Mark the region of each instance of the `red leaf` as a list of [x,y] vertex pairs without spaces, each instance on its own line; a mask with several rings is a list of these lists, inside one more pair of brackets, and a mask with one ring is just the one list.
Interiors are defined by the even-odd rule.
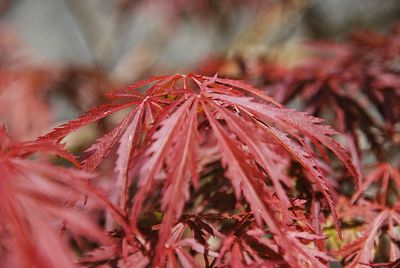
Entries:
[[102,105],[91,109],[84,115],[78,118],[79,119],[72,120],[63,125],[56,128],[49,133],[43,136],[38,138],[40,142],[41,141],[51,141],[56,142],[60,140],[69,134],[84,126],[97,121],[117,111],[118,111],[133,105],[137,102],[126,102],[128,103],[106,104]]

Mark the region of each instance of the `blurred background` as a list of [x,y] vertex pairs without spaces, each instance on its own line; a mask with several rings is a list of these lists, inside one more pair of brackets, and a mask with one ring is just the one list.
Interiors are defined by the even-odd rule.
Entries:
[[[340,42],[347,39],[355,29],[366,28],[386,33],[393,23],[400,18],[400,0],[253,0],[249,1],[237,0],[46,0],[0,0],[0,122],[5,123],[12,136],[20,140],[32,139],[49,131],[52,127],[78,116],[90,108],[105,101],[104,93],[118,87],[152,75],[195,72],[210,74],[218,72],[222,75],[240,79],[244,69],[256,68],[259,60],[273,64],[294,65],[305,55],[301,45],[309,40],[328,40]],[[79,144],[97,135],[92,128],[80,134]]]

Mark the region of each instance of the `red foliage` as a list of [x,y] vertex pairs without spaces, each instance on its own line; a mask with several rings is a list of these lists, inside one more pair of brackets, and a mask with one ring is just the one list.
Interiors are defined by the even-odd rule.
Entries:
[[[286,108],[262,91],[241,81],[193,74],[153,77],[113,91],[104,98],[97,93],[111,84],[101,70],[80,67],[49,71],[26,66],[14,68],[7,63],[17,61],[13,56],[1,58],[0,83],[0,119],[10,124],[12,136],[26,137],[45,129],[50,113],[47,95],[49,85],[66,95],[78,108],[93,107],[85,114],[54,129],[35,141],[19,142],[10,139],[3,126],[0,130],[0,267],[11,267],[264,267],[329,267],[329,261],[339,261],[346,267],[395,267],[399,264],[400,196],[400,171],[397,165],[400,87],[398,60],[400,54],[399,31],[396,27],[386,36],[370,32],[358,32],[345,44],[314,43],[311,47],[321,54],[292,69],[267,65],[260,60],[249,67],[239,59],[239,68],[234,68],[235,76],[260,82],[281,102],[288,104],[297,98],[307,113]],[[80,162],[59,143],[72,132],[109,117],[121,119],[109,132],[99,137],[87,150]],[[338,133],[315,116],[324,117],[345,134],[352,158],[334,137]],[[204,72],[211,72],[225,63],[223,58],[202,66]],[[0,37],[0,49],[10,50],[9,42]],[[34,111],[38,118],[32,122],[30,114]],[[370,143],[368,148],[362,140],[363,136]],[[106,98],[106,103],[92,107]],[[367,175],[361,179],[359,171]],[[18,99],[21,93],[26,100]]]
[[[108,94],[113,102],[92,109],[83,116],[64,125],[41,137],[39,141],[57,141],[79,128],[125,108],[131,107],[124,118],[113,130],[97,140],[88,150],[89,156],[82,162],[85,170],[94,171],[115,146],[116,150],[115,171],[115,196],[110,196],[111,200],[118,200],[119,209],[129,223],[132,231],[140,237],[141,246],[130,244],[124,237],[122,241],[128,249],[121,262],[129,262],[128,258],[140,256],[156,266],[163,266],[165,262],[174,263],[178,260],[184,266],[195,262],[193,253],[183,251],[183,244],[208,257],[218,256],[217,263],[269,264],[265,257],[274,255],[278,262],[287,263],[294,266],[306,263],[316,266],[323,266],[322,262],[329,257],[318,250],[304,247],[304,242],[322,239],[308,223],[304,226],[296,223],[297,216],[290,209],[295,210],[295,200],[293,195],[295,180],[285,171],[290,168],[287,158],[291,158],[300,164],[310,185],[323,195],[325,200],[321,203],[331,211],[334,224],[340,233],[340,226],[327,178],[311,145],[315,146],[325,156],[322,146],[326,146],[341,160],[357,180],[358,176],[347,153],[331,136],[337,134],[332,128],[321,124],[321,120],[306,114],[286,109],[258,90],[240,81],[195,75],[179,75],[154,77]],[[208,201],[204,204],[194,205],[199,187],[209,179],[215,181],[227,178],[232,186],[237,208],[246,218],[231,216],[241,228],[233,226],[220,235],[225,241],[221,247],[219,255],[210,251],[207,241],[221,226],[208,226],[199,215],[213,211],[213,202]],[[265,245],[270,253],[250,260],[246,255],[236,256],[241,247],[251,250],[253,240]],[[146,215],[160,209],[163,221],[150,222]],[[183,238],[185,228],[192,229],[194,238]],[[197,221],[187,221],[189,215],[198,215]],[[149,87],[144,94],[136,90],[144,86]],[[158,236],[152,235],[151,229],[157,230]],[[272,238],[260,238],[269,234]],[[241,226],[244,219],[246,224]],[[217,172],[222,168],[224,172]]]
[[[348,267],[355,267],[361,263],[368,264],[378,260],[385,260],[395,262],[400,256],[400,252],[397,245],[399,237],[397,230],[400,226],[400,217],[399,196],[398,191],[400,180],[400,173],[398,169],[387,163],[381,163],[372,169],[372,170],[366,177],[359,190],[354,193],[351,202],[356,203],[355,205],[345,204],[342,207],[344,211],[343,217],[346,222],[358,222],[362,231],[362,235],[354,241],[346,245],[336,253],[339,255],[344,256]],[[373,252],[379,252],[379,254],[373,254]]]
[[81,200],[88,180],[95,177],[87,173],[71,169],[51,165],[41,160],[34,160],[27,158],[32,154],[41,153],[58,155],[76,163],[75,158],[62,149],[61,146],[37,142],[18,143],[11,141],[2,126],[0,130],[0,238],[1,242],[0,261],[2,267],[76,267],[70,246],[70,237],[65,235],[60,244],[61,231],[70,230],[76,239],[82,236],[98,242],[109,243],[109,239],[104,236],[102,231],[82,210],[74,209],[73,204]]
[[[275,84],[274,96],[283,103],[287,103],[299,95],[307,111],[315,116],[326,117],[341,131],[351,136],[356,148],[360,150],[359,139],[359,130],[366,137],[375,153],[381,160],[385,159],[382,148],[382,141],[399,140],[395,125],[399,122],[400,114],[400,82],[399,75],[400,71],[398,59],[400,52],[400,34],[399,25],[395,25],[390,33],[385,36],[369,31],[361,31],[354,33],[350,42],[341,44],[335,43],[320,42],[310,43],[311,48],[320,56],[309,59],[304,63],[293,69],[271,72],[267,69],[266,77],[276,81],[282,81]],[[374,109],[379,116],[374,115]]]

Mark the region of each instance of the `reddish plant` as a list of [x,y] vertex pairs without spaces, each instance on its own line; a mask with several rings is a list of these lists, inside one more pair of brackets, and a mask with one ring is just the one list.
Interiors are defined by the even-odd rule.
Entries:
[[398,191],[400,180],[400,173],[398,169],[387,163],[381,163],[373,168],[371,172],[366,177],[360,188],[353,196],[351,202],[356,204],[355,205],[347,203],[341,205],[343,211],[342,215],[344,221],[350,225],[354,225],[361,234],[358,238],[343,246],[336,254],[344,257],[348,267],[355,267],[361,263],[365,264],[369,264],[373,262],[386,261],[394,262],[400,258],[400,252],[397,245],[399,238],[397,231],[400,225],[400,209],[398,200],[400,196]]
[[[104,100],[109,102],[93,108],[78,118],[58,127],[35,141],[19,142],[10,139],[4,128],[0,128],[0,266],[11,267],[259,267],[330,267],[331,262],[340,262],[345,267],[395,267],[399,265],[400,179],[398,162],[399,84],[397,63],[400,51],[398,32],[396,28],[386,36],[363,32],[354,35],[348,44],[315,43],[314,47],[323,54],[294,69],[277,67],[258,60],[247,63],[237,58],[233,60],[235,76],[265,84],[272,95],[287,105],[294,99],[301,101],[299,107],[310,114],[286,108],[260,90],[241,81],[193,74],[153,77],[100,96],[96,85],[107,87],[110,83],[105,75],[95,69],[75,68],[61,72],[49,72],[32,68],[4,68],[0,72],[0,82],[21,89],[35,100],[28,106],[25,101],[10,100],[9,86],[0,88],[0,120],[19,124],[21,136],[14,125],[9,126],[13,136],[29,137],[31,121],[29,116],[15,117],[13,107],[18,102],[25,115],[35,111],[42,120],[49,115],[48,100],[42,98],[48,84],[59,85],[58,92],[63,92],[80,110]],[[60,142],[68,141],[69,134],[97,122],[105,131],[114,120],[114,126],[99,137],[77,161]],[[346,135],[352,158],[333,137],[338,133],[314,115],[324,117]],[[202,72],[212,72],[228,62],[223,59],[204,65]],[[43,126],[36,127],[40,119],[31,126],[41,132]],[[361,137],[365,137],[371,147],[366,147]],[[6,57],[1,62],[13,61]],[[9,45],[0,43],[0,49]],[[359,171],[367,175],[360,178]]]
[[[326,176],[315,148],[326,158],[323,145],[330,149],[344,164],[356,180],[358,176],[348,154],[331,136],[337,134],[332,128],[322,125],[321,120],[301,112],[286,109],[258,90],[240,81],[195,75],[179,75],[154,77],[108,94],[113,102],[92,109],[87,114],[60,127],[40,138],[39,142],[51,142],[58,141],[79,128],[123,109],[130,108],[120,123],[88,149],[89,156],[83,160],[83,168],[93,172],[116,146],[115,170],[116,174],[114,187],[110,191],[110,199],[117,203],[120,211],[132,232],[138,237],[133,245],[122,234],[123,254],[122,263],[128,263],[140,257],[144,265],[162,266],[179,262],[184,266],[196,264],[195,252],[203,254],[206,265],[210,267],[209,260],[219,264],[262,264],[284,263],[294,266],[321,266],[331,258],[323,252],[304,245],[324,238],[298,209],[308,203],[297,199],[296,185],[308,185],[324,197],[312,215],[318,218],[324,207],[329,209],[335,228],[340,234],[340,225],[330,188],[330,181]],[[300,181],[286,172],[292,167],[290,159],[298,163],[306,180]],[[218,212],[221,201],[215,198],[223,190],[232,202],[224,204],[231,209]],[[208,241],[213,236],[223,240],[219,253],[211,250]],[[204,183],[210,187],[214,184],[222,186],[214,188],[215,193],[204,192]],[[112,259],[87,258],[86,262],[106,262]],[[257,247],[265,248],[256,257],[248,254],[257,252]],[[140,93],[137,89],[147,86],[145,93]],[[158,211],[160,217],[156,219],[150,215]],[[226,227],[223,222],[229,220],[234,222]],[[186,234],[185,228],[192,229],[192,234]]]
[[[5,131],[4,127],[0,127],[0,234],[0,259],[2,267],[76,267],[70,240],[71,235],[67,235],[66,230],[72,231],[72,238],[77,241],[84,237],[103,243],[110,243],[109,239],[103,235],[102,229],[87,216],[82,210],[75,209],[71,206],[83,198],[84,189],[88,189],[88,180],[94,178],[94,176],[84,172],[52,165],[42,160],[35,160],[27,158],[38,153],[58,155],[74,163],[78,164],[72,155],[62,149],[59,145],[36,142],[30,142],[20,143],[11,141]],[[60,244],[60,233],[56,230],[66,232]],[[81,246],[85,247],[82,240]]]
[[400,36],[399,25],[395,25],[390,33],[386,36],[370,31],[359,31],[354,34],[350,42],[341,44],[336,43],[318,42],[311,43],[311,47],[317,53],[317,57],[307,59],[305,63],[291,70],[286,69],[276,70],[272,73],[267,69],[266,77],[279,82],[274,85],[273,95],[280,101],[286,104],[298,96],[301,98],[306,111],[316,116],[327,118],[342,132],[348,134],[352,143],[360,151],[359,137],[361,133],[365,136],[376,155],[381,161],[385,161],[384,148],[384,143],[390,140],[398,141],[398,137],[395,125],[399,122],[400,114],[399,106],[400,98],[400,85],[398,61],[400,50]]

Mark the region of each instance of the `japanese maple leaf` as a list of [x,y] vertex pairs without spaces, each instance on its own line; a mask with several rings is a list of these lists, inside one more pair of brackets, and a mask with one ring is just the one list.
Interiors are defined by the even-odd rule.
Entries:
[[[335,253],[339,256],[343,256],[344,258],[345,267],[371,267],[378,266],[378,263],[374,264],[375,257],[378,256],[387,258],[386,261],[391,262],[395,262],[400,256],[400,251],[398,247],[398,242],[400,238],[396,230],[400,227],[400,216],[398,208],[394,210],[386,209],[379,211],[373,219],[366,223],[366,226],[360,237],[351,243],[348,244]],[[386,243],[384,239],[388,239]]]
[[68,236],[64,236],[66,241],[60,240],[60,230],[63,226],[72,231],[75,237],[82,236],[101,243],[110,243],[109,239],[105,237],[99,227],[84,214],[80,210],[74,209],[72,205],[81,199],[81,189],[93,175],[70,168],[63,168],[49,164],[42,160],[31,159],[33,154],[41,153],[58,155],[77,164],[76,160],[59,145],[36,142],[29,142],[19,143],[10,140],[5,131],[4,127],[0,127],[0,134],[0,239],[0,263],[6,267],[77,267],[73,252],[68,240]]
[[[374,166],[370,172],[366,177],[359,190],[355,192],[351,201],[357,205],[348,204],[343,206],[341,215],[344,221],[351,223],[358,223],[360,229],[364,229],[359,237],[354,241],[346,245],[338,251],[338,254],[345,257],[346,267],[355,267],[360,264],[364,264],[366,268],[375,261],[375,256],[380,256],[382,261],[393,262],[399,258],[400,254],[398,243],[400,237],[396,231],[399,227],[400,221],[400,207],[398,189],[399,180],[400,178],[398,169],[388,163],[381,163]],[[367,193],[368,189],[372,193]]]
[[195,259],[193,255],[189,254],[185,248],[189,247],[189,248],[198,253],[202,254],[206,254],[206,256],[217,257],[218,253],[210,250],[206,250],[205,246],[196,241],[194,238],[183,238],[184,233],[186,225],[182,223],[179,223],[173,227],[171,231],[170,236],[167,241],[165,245],[167,249],[165,259],[166,257],[166,262],[170,264],[174,267],[180,267],[176,264],[179,262],[183,267],[201,267]]
[[[384,159],[381,142],[381,136],[396,138],[396,123],[400,121],[399,105],[396,104],[400,101],[400,83],[398,66],[397,62],[400,55],[399,26],[395,25],[390,33],[385,36],[369,31],[360,31],[355,33],[350,41],[343,43],[314,42],[311,46],[319,57],[308,59],[297,67],[280,72],[279,76],[273,77],[278,73],[269,71],[264,75],[278,82],[272,86],[274,95],[279,101],[287,104],[297,97],[301,98],[306,111],[316,116],[327,118],[342,132],[348,134],[349,140],[354,147],[360,151],[359,136],[358,130],[361,130],[369,142],[376,155],[382,160]],[[378,112],[372,114],[372,108]]]
[[[380,163],[374,167],[370,173],[366,176],[359,190],[353,195],[352,200],[354,202],[364,194],[367,189],[373,185],[371,184],[377,184],[376,188],[377,192],[374,198],[381,205],[390,207],[394,205],[393,204],[398,202],[399,195],[398,190],[396,190],[400,188],[400,173],[398,169],[388,163]],[[392,190],[392,196],[391,193]]]
[[[229,265],[233,267],[245,267],[250,265],[254,265],[264,267],[269,267],[284,266],[291,265],[283,258],[278,246],[274,240],[268,238],[264,230],[257,228],[249,217],[245,216],[237,222],[237,223],[230,234],[226,236],[223,240],[216,263],[217,266]],[[334,259],[325,253],[309,246],[304,241],[309,241],[323,240],[324,237],[304,232],[288,231],[287,237],[293,245],[297,245],[299,249],[296,256],[298,264],[302,267],[326,267],[326,261]]]
[[[275,169],[275,164],[283,157],[282,152],[289,155],[303,167],[311,183],[316,185],[325,198],[331,211],[336,227],[340,231],[339,222],[326,178],[320,167],[317,158],[310,144],[322,150],[324,145],[341,159],[352,175],[357,179],[358,175],[347,152],[331,136],[338,134],[332,128],[322,125],[322,120],[294,110],[286,109],[259,90],[240,81],[191,74],[187,75],[178,74],[170,76],[154,77],[108,94],[115,102],[94,108],[85,115],[58,128],[38,140],[43,141],[58,141],[73,131],[85,125],[96,121],[119,110],[131,107],[126,117],[109,133],[99,139],[88,151],[92,154],[82,163],[85,169],[94,170],[108,154],[113,146],[117,145],[116,174],[116,186],[120,208],[129,217],[134,231],[146,199],[161,192],[161,209],[163,213],[162,222],[159,228],[158,237],[153,264],[161,266],[168,259],[169,250],[166,244],[171,234],[171,230],[183,213],[185,203],[190,199],[189,187],[198,185],[204,167],[199,160],[208,157],[208,150],[202,150],[209,140],[214,140],[218,159],[225,170],[225,176],[231,181],[237,200],[243,197],[249,205],[259,226],[266,224],[280,247],[284,249],[285,257],[290,264],[295,266],[299,264],[295,259],[300,247],[293,244],[285,233],[286,227],[274,214],[274,210],[269,203],[271,196],[266,183],[272,183],[282,207],[288,208],[291,201],[281,182],[288,180],[280,169]],[[137,89],[145,86],[149,87],[145,93],[139,93]],[[136,193],[130,194],[131,187],[137,187]]]

